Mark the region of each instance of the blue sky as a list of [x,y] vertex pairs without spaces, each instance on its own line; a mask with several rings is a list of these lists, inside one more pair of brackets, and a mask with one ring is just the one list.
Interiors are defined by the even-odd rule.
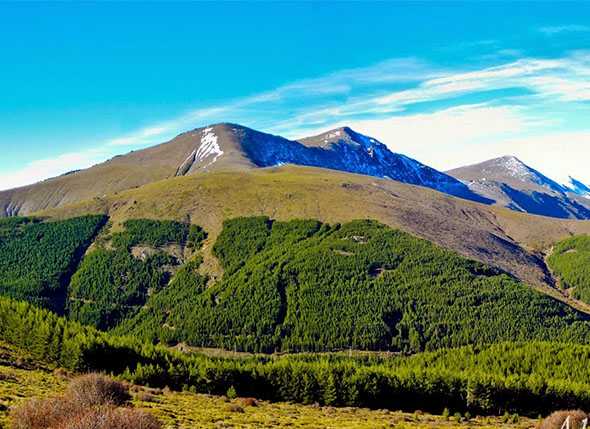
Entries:
[[132,3],[0,3],[0,189],[21,185],[99,162],[117,154],[162,142],[183,131],[219,121],[230,121],[290,137],[300,137],[345,124],[381,140],[390,147],[442,170],[510,153],[562,182],[570,174],[590,184],[590,3],[527,3],[521,2],[413,3]]

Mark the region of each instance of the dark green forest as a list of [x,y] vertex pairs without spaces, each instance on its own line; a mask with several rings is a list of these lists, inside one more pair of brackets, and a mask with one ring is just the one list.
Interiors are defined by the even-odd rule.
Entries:
[[79,261],[97,233],[107,220],[105,216],[85,216],[58,222],[43,222],[39,219],[26,218],[24,217],[0,219],[0,294],[10,296],[17,299],[29,301],[63,314],[69,280]]
[[[590,342],[590,323],[587,316],[528,287],[500,271],[466,259],[423,240],[372,221],[358,221],[330,226],[314,220],[273,221],[265,217],[240,218],[226,221],[212,251],[225,269],[222,280],[207,288],[209,279],[199,271],[203,258],[198,252],[206,234],[200,227],[179,222],[138,219],[124,222],[120,231],[109,235],[106,229],[78,265],[79,260],[106,219],[102,217],[86,217],[52,223],[33,219],[12,219],[0,224],[3,284],[2,294],[43,305],[78,322],[123,335],[134,335],[146,341],[171,345],[182,342],[192,345],[256,352],[311,352],[355,349],[416,352],[474,344],[532,340]],[[188,248],[188,253],[169,252],[169,247]]]
[[120,334],[129,333],[151,341],[157,340],[171,344],[181,341],[194,345],[258,352],[289,351],[323,351],[347,349],[388,350],[411,352],[472,344],[483,344],[509,340],[554,340],[587,343],[590,339],[590,326],[587,317],[565,305],[537,292],[499,271],[469,260],[405,233],[371,221],[359,221],[331,226],[312,221],[273,222],[266,217],[227,220],[213,250],[225,269],[223,280],[205,290],[206,280],[193,268],[190,277],[151,296],[142,310],[129,323],[125,322],[115,331]]
[[[127,318],[133,316],[146,301],[149,294],[156,294],[168,284],[173,273],[182,262],[159,248],[168,245],[177,245],[198,248],[206,236],[200,227],[173,221],[158,221],[142,219],[124,221],[123,231],[113,234],[111,238],[111,249],[101,245],[86,256],[71,281],[68,298],[68,314],[71,319],[103,329],[108,329],[114,327]],[[152,251],[139,257],[131,255],[131,248],[138,245],[150,247]]]
[[[92,249],[87,249],[108,219],[89,216],[57,222],[18,217],[0,221],[0,299],[0,340],[23,348],[39,361],[77,371],[105,371],[136,383],[221,394],[232,386],[241,395],[273,400],[411,410],[440,412],[444,409],[483,414],[520,413],[534,416],[557,409],[590,408],[590,323],[585,315],[526,286],[502,272],[440,248],[427,241],[371,221],[356,221],[341,225],[326,225],[314,220],[274,221],[264,217],[228,219],[212,250],[225,270],[222,280],[208,287],[209,278],[200,272],[203,256],[199,251],[206,234],[200,227],[171,221],[134,220],[123,223],[121,231],[110,235],[105,227]],[[305,353],[284,355],[254,355],[237,358],[215,358],[196,353],[184,354],[166,347],[181,341],[192,345],[261,352],[284,351]],[[586,240],[557,245],[554,257],[583,254]],[[557,259],[565,283],[578,286],[570,275],[579,262],[565,263]],[[352,349],[401,351],[357,355]],[[166,250],[169,246],[188,249],[180,257]],[[132,252],[138,245],[144,249],[139,254]]]
[[564,288],[573,288],[572,296],[585,302],[590,304],[590,236],[576,236],[565,240],[555,245],[553,251],[548,259],[548,263],[555,275],[559,277]]
[[117,337],[60,317],[26,303],[0,297],[0,339],[28,351],[34,359],[76,371],[104,371],[135,383],[223,395],[231,386],[241,395],[273,400],[380,408],[413,411],[417,408],[431,412],[441,412],[445,407],[453,411],[487,414],[517,413],[530,416],[545,415],[556,409],[590,408],[590,368],[587,364],[590,354],[590,346],[549,342],[503,343],[487,346],[474,346],[401,356],[370,354],[354,357],[341,354],[263,355],[235,358],[214,358],[199,354],[186,354],[126,337]]

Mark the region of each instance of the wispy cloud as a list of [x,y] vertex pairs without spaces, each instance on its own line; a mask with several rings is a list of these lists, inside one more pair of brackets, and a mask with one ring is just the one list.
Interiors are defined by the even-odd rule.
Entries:
[[101,149],[93,149],[85,151],[66,153],[53,158],[37,160],[32,161],[23,168],[16,171],[10,171],[0,174],[0,190],[9,189],[26,185],[63,174],[74,169],[80,169],[89,167],[103,160],[107,157],[112,155]]
[[[494,57],[494,63],[484,67],[456,68],[441,67],[415,58],[393,59],[363,68],[342,70],[321,77],[293,82],[268,91],[210,106],[202,106],[169,119],[157,122],[97,144],[95,150],[77,154],[65,154],[53,160],[36,161],[22,170],[0,176],[0,182],[4,188],[28,183],[88,165],[122,150],[142,147],[164,141],[183,131],[219,121],[239,122],[270,132],[296,137],[342,124],[351,125],[390,144],[394,150],[403,152],[440,168],[446,168],[494,154],[518,153],[518,148],[509,151],[501,142],[510,141],[519,144],[535,133],[545,132],[557,135],[581,130],[560,129],[576,119],[581,127],[579,118],[590,113],[590,53],[586,51],[573,52],[560,58],[510,58],[520,53],[514,50]],[[491,91],[501,91],[516,88],[526,93],[517,98],[499,93],[480,100],[476,97]],[[572,162],[557,162],[564,172]],[[582,142],[587,134],[576,135],[577,141]],[[584,179],[590,181],[590,173]]]
[[590,27],[585,25],[581,25],[571,24],[572,25],[550,26],[540,27],[539,31],[544,34],[550,36],[562,33],[583,32],[590,32]]

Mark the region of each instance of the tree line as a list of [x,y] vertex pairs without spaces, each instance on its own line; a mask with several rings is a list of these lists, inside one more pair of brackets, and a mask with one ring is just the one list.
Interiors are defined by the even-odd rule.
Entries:
[[487,414],[517,413],[527,415],[547,414],[556,409],[590,408],[590,368],[585,364],[590,356],[590,346],[543,342],[503,343],[490,346],[468,347],[404,356],[389,357],[378,355],[351,357],[341,354],[314,354],[271,356],[266,355],[235,358],[214,358],[199,354],[186,354],[126,337],[117,337],[65,319],[43,309],[2,297],[0,301],[0,339],[28,351],[36,359],[76,371],[104,371],[136,383],[221,395],[231,388],[241,395],[273,400],[380,408],[412,411],[418,409],[437,413],[446,408],[454,411]]

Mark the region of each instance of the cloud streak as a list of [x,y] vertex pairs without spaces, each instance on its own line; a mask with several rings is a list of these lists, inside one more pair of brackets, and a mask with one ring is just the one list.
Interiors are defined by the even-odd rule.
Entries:
[[[579,51],[557,58],[520,58],[503,63],[465,69],[443,67],[414,58],[391,59],[368,67],[343,70],[320,77],[293,82],[268,91],[210,106],[203,106],[97,144],[95,150],[76,154],[65,154],[53,160],[36,161],[20,171],[0,176],[2,188],[24,184],[97,162],[117,151],[142,147],[164,141],[183,131],[216,122],[238,122],[270,132],[296,137],[345,124],[358,128],[362,132],[375,135],[394,149],[443,169],[457,166],[463,162],[476,162],[497,154],[519,154],[520,146],[534,138],[544,141],[544,135],[561,136],[575,135],[577,142],[584,142],[590,126],[583,125],[590,111],[590,52]],[[560,160],[551,159],[551,163],[559,165],[560,176],[570,168],[579,169],[571,156]],[[547,32],[584,31],[580,28],[562,29],[547,27]],[[559,169],[530,156],[540,163],[534,166],[540,169]],[[523,93],[517,97],[507,92],[518,88]],[[581,143],[570,146],[583,154]],[[590,182],[590,173],[581,179]],[[491,91],[501,91],[494,95],[485,95]],[[505,142],[512,142],[509,148]]]
[[571,24],[573,25],[551,26],[546,26],[539,29],[540,32],[548,36],[551,36],[562,33],[590,32],[590,27],[585,25],[579,25]]

